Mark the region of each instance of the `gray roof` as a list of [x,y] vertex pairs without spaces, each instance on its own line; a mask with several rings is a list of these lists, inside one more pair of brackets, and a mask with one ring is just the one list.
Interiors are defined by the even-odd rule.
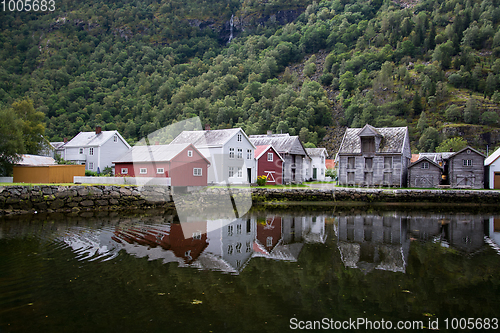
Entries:
[[426,158],[435,163],[438,163],[443,161],[447,159],[455,153],[453,152],[443,152],[441,153],[419,153],[419,160],[423,158]]
[[298,136],[291,136],[287,133],[288,134],[281,134],[259,135],[250,135],[249,139],[255,146],[262,145],[272,145],[280,154],[285,153],[289,154],[306,155],[307,157],[307,153],[303,147],[300,141]]
[[114,162],[115,163],[142,162],[167,162],[172,160],[176,156],[191,144],[184,144],[157,145],[143,146],[134,146],[127,152]]
[[[381,142],[378,153],[396,153],[401,154],[403,153],[405,140],[407,133],[407,127],[396,127],[376,128],[370,127],[370,129],[374,129],[376,133],[382,136]],[[361,143],[360,134],[368,125],[362,128],[347,128],[341,146],[339,150],[339,154],[361,154]]]
[[311,157],[315,156],[320,157],[324,153],[325,156],[328,156],[326,149],[327,148],[305,148],[306,151],[309,156]]
[[52,157],[36,155],[24,154],[21,156],[21,160],[15,165],[28,166],[36,166],[51,165],[55,165],[57,164],[53,158]]
[[81,132],[77,135],[64,146],[69,148],[74,147],[84,147],[88,146],[97,147],[102,145],[109,140],[116,134],[127,146],[129,146],[127,142],[122,138],[118,131],[114,130],[115,131],[102,131],[99,135],[94,132]]
[[65,142],[50,142],[51,146],[55,149],[57,150],[63,148],[63,147],[65,144]]
[[424,156],[425,157],[420,156],[420,158],[416,161],[412,163],[407,167],[409,168],[413,167],[416,165],[421,163],[422,162],[426,161],[440,169],[442,169],[442,168],[438,163],[440,162],[437,162],[429,158]]
[[239,132],[243,133],[246,136],[244,132],[239,128],[234,128],[230,129],[213,130],[205,131],[184,131],[179,134],[170,144],[175,144],[192,143],[196,147],[218,146],[222,146],[228,141],[235,135]]

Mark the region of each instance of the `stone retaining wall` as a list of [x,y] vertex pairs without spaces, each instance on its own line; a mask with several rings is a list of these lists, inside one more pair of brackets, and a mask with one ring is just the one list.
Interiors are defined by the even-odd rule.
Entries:
[[[171,194],[167,188],[160,186],[106,186],[102,185],[90,186],[65,186],[38,185],[34,186],[0,186],[0,215],[9,214],[43,212],[56,212],[90,210],[110,210],[161,207],[174,207]],[[364,202],[441,203],[496,204],[500,204],[500,191],[488,190],[415,190],[388,189],[338,188],[323,189],[307,188],[281,188],[273,189],[252,187],[252,203],[273,202],[329,202],[352,201]],[[205,201],[194,196],[187,202],[178,202],[185,205],[193,204],[198,206]],[[243,195],[248,189],[240,191],[234,188],[233,196]],[[213,188],[206,191],[216,194],[224,189]]]
[[164,187],[141,187],[127,186],[123,187],[119,186],[63,186],[37,185],[35,186],[4,186],[0,187],[0,215],[4,214],[46,212],[65,211],[95,210],[126,209],[173,206],[170,194]]

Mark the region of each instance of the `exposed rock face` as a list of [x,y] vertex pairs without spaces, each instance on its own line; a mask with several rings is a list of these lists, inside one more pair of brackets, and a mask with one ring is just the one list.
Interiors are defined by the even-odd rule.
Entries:
[[484,147],[485,150],[487,144],[491,147],[498,145],[500,142],[500,130],[498,129],[485,128],[485,127],[477,125],[467,125],[465,124],[461,126],[445,126],[441,131],[445,138],[457,137],[461,137],[467,140],[468,144],[477,147]]

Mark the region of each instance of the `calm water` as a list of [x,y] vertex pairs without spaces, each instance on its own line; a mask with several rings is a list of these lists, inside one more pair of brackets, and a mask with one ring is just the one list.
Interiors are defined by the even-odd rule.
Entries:
[[328,207],[307,211],[299,209],[255,211],[235,221],[223,220],[194,221],[178,224],[174,212],[151,212],[132,215],[108,214],[81,216],[49,215],[0,220],[0,332],[283,332],[319,321],[333,330],[335,321],[343,322],[360,318],[372,321],[420,321],[427,327],[437,320],[440,331],[446,331],[446,318],[450,329],[453,318],[500,318],[500,215],[473,210],[448,213],[446,207],[437,207],[432,211],[418,209],[378,207],[352,208]]

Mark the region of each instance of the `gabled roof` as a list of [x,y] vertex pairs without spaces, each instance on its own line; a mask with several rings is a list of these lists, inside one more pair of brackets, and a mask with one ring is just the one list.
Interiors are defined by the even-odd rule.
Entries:
[[485,159],[484,164],[485,166],[490,165],[497,160],[500,156],[500,148],[498,148],[498,149]]
[[125,145],[129,148],[131,147],[116,130],[113,131],[102,131],[98,134],[95,132],[81,132],[73,138],[73,139],[66,143],[65,147],[71,148],[74,147],[85,147],[89,146],[93,147],[97,147],[101,146],[109,140],[116,134],[120,140],[125,143]]
[[186,143],[184,144],[156,145],[144,146],[134,146],[127,152],[114,162],[112,163],[124,163],[155,162],[168,162],[170,161],[183,151],[189,147],[198,152],[208,164],[210,164],[208,160],[191,144]]
[[[378,152],[383,153],[397,153],[402,154],[404,149],[405,141],[407,134],[407,127],[387,127],[385,128],[373,128],[382,138]],[[364,130],[366,135],[368,130],[372,131],[372,128],[365,127],[361,128],[347,128],[338,154],[361,154],[361,140],[360,135]]]
[[466,147],[455,153],[454,153],[447,158],[450,159],[463,152],[464,151],[469,150],[474,152],[479,155],[483,157],[487,157],[484,154],[476,150],[469,146]]
[[20,161],[16,163],[16,165],[25,166],[38,166],[51,165],[55,165],[57,164],[53,158],[52,157],[36,155],[27,154],[23,154]]
[[409,165],[408,168],[410,168],[421,163],[422,162],[426,161],[440,169],[442,169],[440,165],[427,157],[421,157],[421,158],[414,162]]
[[370,137],[375,136],[382,137],[383,135],[374,127],[368,124],[366,124],[361,130],[359,134],[357,134],[361,137]]
[[257,135],[252,135],[249,137],[251,142],[256,146],[261,145],[271,145],[280,153],[303,155],[308,156],[307,152],[300,141],[298,136],[290,136],[288,133],[286,134]]
[[305,149],[307,153],[310,157],[319,157],[323,155],[323,152],[325,156],[328,156],[326,148],[305,148]]
[[230,129],[213,130],[205,131],[184,131],[179,134],[170,144],[192,143],[196,147],[220,147],[227,143],[232,137],[238,133],[241,133],[250,141],[243,130],[240,128],[234,128]]
[[448,158],[454,154],[453,152],[447,152],[431,153],[427,153],[426,152],[418,154],[419,158],[417,160],[422,158],[425,157],[438,164],[443,161],[448,159]]
[[64,142],[50,142],[50,144],[53,148],[57,150],[62,148],[64,147],[66,143]]
[[255,159],[259,160],[261,156],[270,148],[274,149],[273,150],[279,158],[283,161],[285,161],[284,160],[274,147],[271,145],[259,145],[261,146],[256,146],[256,148],[254,154]]

